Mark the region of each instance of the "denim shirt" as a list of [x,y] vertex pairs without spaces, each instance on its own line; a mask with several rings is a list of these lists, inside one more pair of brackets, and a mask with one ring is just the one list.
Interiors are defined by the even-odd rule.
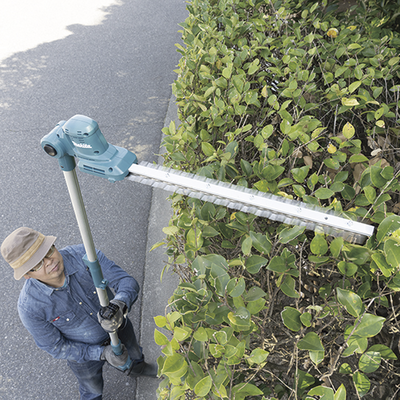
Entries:
[[[27,279],[18,299],[18,310],[20,318],[23,324],[33,337],[38,347],[44,350],[55,358],[73,360],[77,362],[83,362],[91,360],[99,360],[103,350],[102,343],[110,337],[102,328],[97,319],[97,314],[100,308],[97,292],[88,267],[83,263],[82,258],[86,253],[83,245],[76,246],[69,246],[59,251],[63,258],[66,280],[65,285],[61,288],[53,288],[35,279]],[[139,287],[137,281],[104,255],[101,251],[96,251],[99,262],[101,266],[104,278],[109,282],[107,289],[109,299],[114,298],[122,301],[127,305],[129,310],[138,297]],[[115,291],[115,297],[111,291],[110,287]]]

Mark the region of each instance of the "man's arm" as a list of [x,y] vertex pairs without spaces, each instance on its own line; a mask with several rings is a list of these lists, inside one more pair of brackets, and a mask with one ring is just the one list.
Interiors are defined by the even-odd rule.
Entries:
[[110,287],[115,290],[115,295],[114,299],[119,300],[125,303],[130,311],[132,304],[137,300],[140,289],[138,282],[131,276],[120,267],[106,257],[101,251],[97,251],[97,257],[103,272],[104,278],[108,280]]

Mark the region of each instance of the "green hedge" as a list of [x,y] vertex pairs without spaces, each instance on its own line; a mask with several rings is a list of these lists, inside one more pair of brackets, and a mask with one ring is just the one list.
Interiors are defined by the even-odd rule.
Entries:
[[195,0],[188,4],[189,16],[182,26],[184,46],[177,45],[182,56],[173,88],[179,109],[180,126],[171,125],[164,129],[167,166],[335,210],[348,218],[376,225],[376,233],[362,246],[300,227],[287,225],[178,195],[171,196],[175,215],[165,229],[169,260],[167,268],[172,268],[181,276],[181,282],[170,301],[168,314],[156,318],[155,342],[161,346],[164,356],[159,358],[159,370],[164,379],[157,392],[160,399],[227,399],[319,398],[339,400],[372,395],[381,398],[394,395],[398,381],[398,353],[395,333],[399,331],[400,252],[399,147],[400,123],[400,40],[398,34],[370,21],[364,14],[335,14],[335,7],[307,1]]

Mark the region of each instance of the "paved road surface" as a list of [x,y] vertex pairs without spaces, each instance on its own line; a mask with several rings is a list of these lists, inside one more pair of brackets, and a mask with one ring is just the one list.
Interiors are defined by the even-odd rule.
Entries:
[[[64,1],[52,0],[59,8],[39,7],[50,0],[18,0],[0,5],[0,14],[7,15],[9,29],[0,31],[0,161],[0,241],[19,226],[30,226],[44,233],[58,236],[57,245],[61,247],[81,241],[63,176],[56,161],[44,153],[40,146],[40,140],[59,121],[80,113],[96,119],[108,142],[134,150],[140,160],[156,161],[171,94],[170,86],[175,78],[173,71],[180,58],[173,45],[180,39],[178,23],[187,17],[184,0],[154,1],[126,0],[104,0],[96,2],[104,8],[100,12],[73,0],[75,20],[66,18],[59,23],[63,29],[53,37],[38,34],[42,31],[55,30],[53,20],[66,11]],[[62,400],[79,398],[75,379],[64,360],[55,360],[36,347],[33,340],[19,321],[16,304],[23,281],[14,281],[11,269],[1,257],[0,294],[1,305],[0,344],[0,400],[40,399]],[[150,188],[127,181],[111,184],[105,180],[77,172],[96,247],[100,248],[143,284],[147,250],[154,243],[147,243],[148,223],[157,224],[155,214],[150,215],[153,193]],[[136,381],[108,368],[106,372],[104,400],[156,398],[144,388],[136,392]],[[139,300],[131,314],[136,329],[139,333],[147,322],[145,310],[147,305]],[[5,8],[18,5],[18,13],[5,14]],[[13,47],[9,45],[14,40],[17,53],[11,54]],[[26,27],[27,21],[36,21],[36,25]],[[27,44],[31,36],[40,38]],[[38,9],[28,8],[35,3]]]

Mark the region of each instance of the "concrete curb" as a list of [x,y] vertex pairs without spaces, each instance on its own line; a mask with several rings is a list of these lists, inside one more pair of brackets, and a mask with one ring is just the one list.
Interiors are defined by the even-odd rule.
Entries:
[[[172,215],[172,211],[170,203],[166,200],[169,195],[169,193],[159,189],[153,189],[152,200],[148,224],[147,247],[147,253],[146,262],[144,268],[144,279],[142,291],[142,303],[141,326],[139,342],[143,348],[146,360],[150,362],[156,362],[157,358],[162,354],[160,348],[154,341],[154,330],[156,327],[154,320],[154,316],[163,315],[169,299],[178,285],[178,277],[170,271],[164,273],[162,283],[160,280],[161,274],[167,260],[164,245],[150,252],[151,247],[165,238],[162,228],[167,226]],[[156,391],[161,381],[160,379],[142,377],[137,379],[136,400],[143,400],[156,399]],[[177,106],[173,95],[170,100],[164,124],[164,126],[168,126],[172,120],[178,127],[177,111]],[[162,165],[162,158],[160,155],[158,163]]]

